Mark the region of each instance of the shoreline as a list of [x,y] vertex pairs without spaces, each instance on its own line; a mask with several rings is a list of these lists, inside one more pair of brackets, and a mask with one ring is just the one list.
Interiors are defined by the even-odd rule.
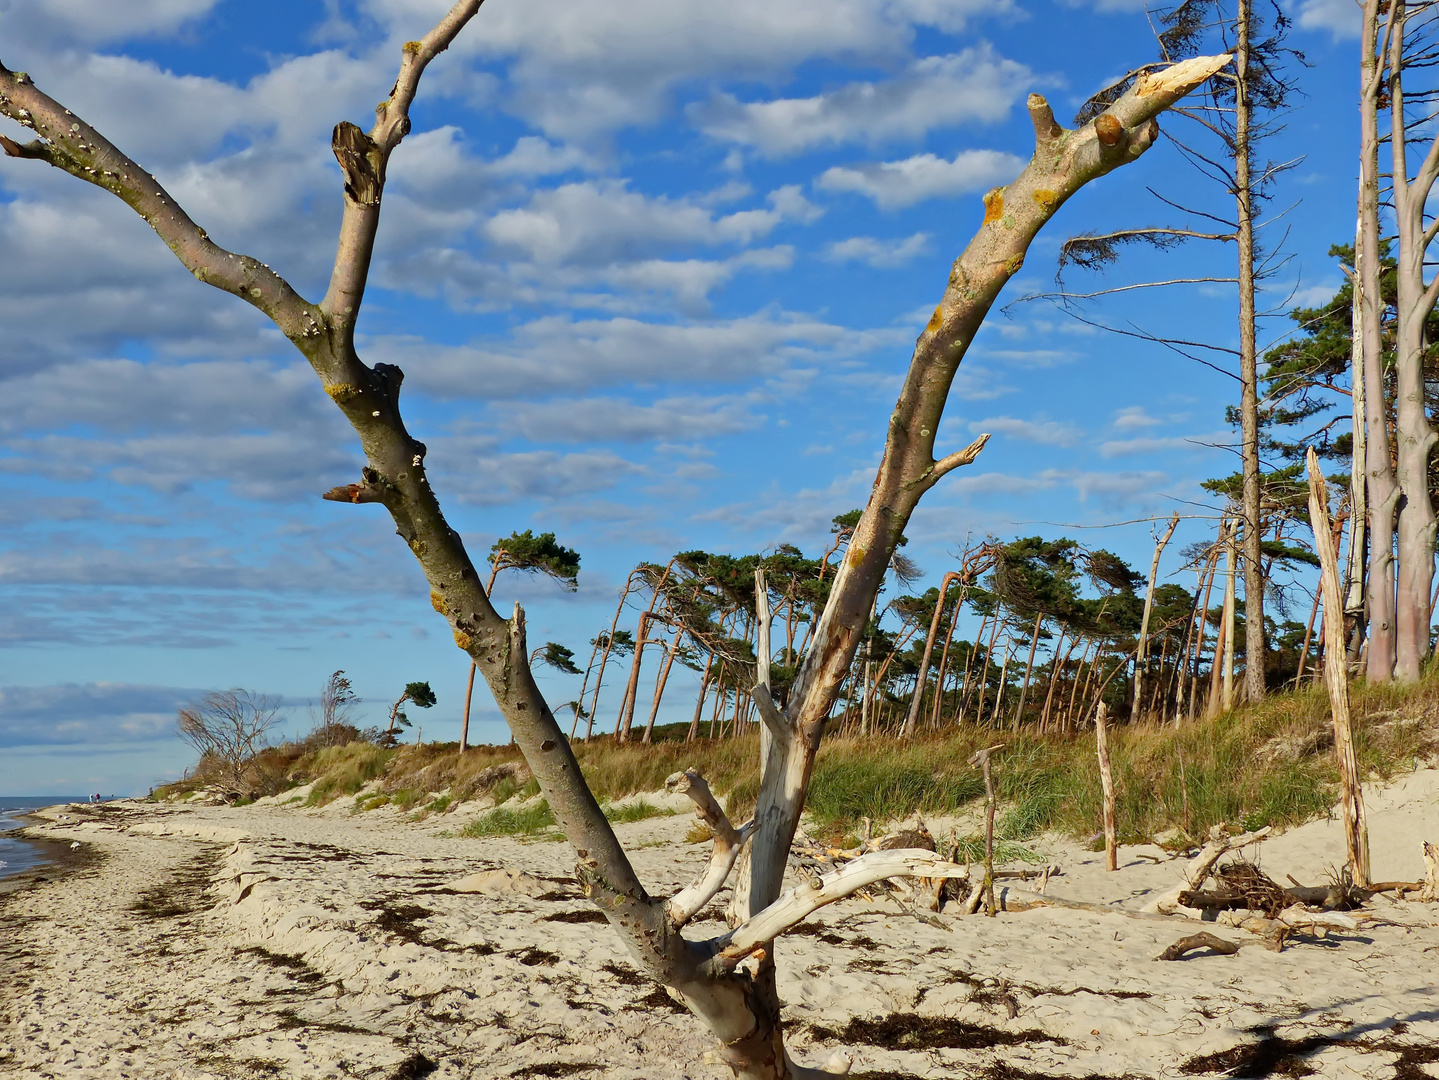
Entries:
[[11,840],[38,851],[38,863],[9,873],[0,869],[0,899],[33,883],[48,881],[51,875],[59,875],[86,865],[92,855],[80,849],[72,849],[66,841],[45,837],[29,835],[29,829],[45,826],[49,822],[37,812],[71,804],[58,803],[21,814],[16,814],[12,817],[18,824],[0,834]]
[[[353,797],[314,809],[284,802],[291,794],[242,808],[118,802],[78,813],[42,814],[28,834],[59,846],[61,859],[0,899],[0,1078],[89,1078],[101,1075],[172,1080],[279,1075],[300,1079],[421,1076],[442,1080],[561,1075],[587,1080],[722,1080],[727,1074],[704,1027],[641,974],[574,883],[569,844],[508,837],[473,839],[454,836],[478,805],[415,822],[388,807],[352,815]],[[841,1050],[855,1059],[855,1073],[913,1078],[1025,1076],[1026,1080],[1256,1074],[1249,1062],[1270,1061],[1275,1075],[1407,1077],[1439,1057],[1439,976],[1418,959],[1439,952],[1439,905],[1376,900],[1374,924],[1269,952],[1243,930],[1208,923],[1220,936],[1246,945],[1233,957],[1199,953],[1172,964],[1154,960],[1195,922],[1124,917],[1175,881],[1187,864],[1150,845],[1121,848],[1121,870],[1106,874],[1102,856],[1060,837],[1034,842],[1063,872],[1048,883],[1051,894],[1095,905],[1091,912],[1045,907],[988,918],[946,911],[920,920],[884,898],[855,898],[821,910],[777,944],[786,1026],[795,1060],[812,1065]],[[1411,877],[1420,837],[1439,837],[1439,770],[1425,769],[1368,794],[1377,872]],[[642,877],[657,896],[684,885],[708,860],[708,846],[684,841],[693,817],[683,813],[616,826]],[[1338,824],[1319,820],[1266,841],[1256,851],[1267,874],[1316,882],[1343,856]],[[714,908],[694,925],[700,937],[722,929]],[[644,796],[669,809],[667,795]]]

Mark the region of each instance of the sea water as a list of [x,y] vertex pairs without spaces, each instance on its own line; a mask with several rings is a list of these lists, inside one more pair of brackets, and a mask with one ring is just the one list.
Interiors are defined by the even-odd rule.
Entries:
[[[0,795],[0,834],[26,824],[20,817],[37,809],[62,803],[87,801],[85,796],[67,796],[63,795],[26,797]],[[43,863],[45,859],[40,848],[8,836],[0,835],[0,880]]]

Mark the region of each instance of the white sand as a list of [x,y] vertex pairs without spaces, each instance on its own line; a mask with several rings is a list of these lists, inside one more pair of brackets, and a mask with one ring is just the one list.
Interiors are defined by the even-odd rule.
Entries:
[[[206,1077],[458,1077],[561,1076],[646,1080],[727,1077],[706,1031],[639,974],[607,926],[585,921],[595,910],[575,893],[568,844],[440,836],[462,822],[453,814],[413,824],[387,808],[351,817],[348,800],[318,811],[272,804],[235,809],[116,803],[94,810],[78,805],[34,833],[81,844],[88,863],[0,898],[0,1076],[199,1080]],[[1270,1075],[1241,1058],[1191,1060],[1268,1040],[1255,1059],[1290,1071],[1295,1053],[1317,1077],[1439,1077],[1439,905],[1378,900],[1371,907],[1381,924],[1273,953],[1255,943],[1233,956],[1199,954],[1168,964],[1152,958],[1197,925],[1048,908],[987,918],[944,913],[938,927],[901,913],[894,904],[850,900],[819,912],[823,933],[788,936],[777,948],[791,1046],[798,1059],[817,1064],[842,1046],[856,1059],[855,1075],[990,1078],[1177,1076]],[[1424,770],[1367,796],[1377,878],[1420,878],[1419,839],[1439,839],[1439,770]],[[1106,875],[1100,856],[1049,838],[1037,845],[1064,868],[1049,893],[1135,909],[1179,877],[1184,864],[1151,847],[1122,849],[1120,871]],[[684,844],[688,815],[618,826],[643,878],[657,894],[685,885],[708,856],[704,846]],[[1258,851],[1269,875],[1319,884],[1343,856],[1338,823],[1318,821],[1266,842]],[[843,1031],[853,1017],[878,1022],[896,1013],[963,1023],[889,1050],[874,1029]],[[1243,930],[1210,927],[1233,941],[1253,940]]]

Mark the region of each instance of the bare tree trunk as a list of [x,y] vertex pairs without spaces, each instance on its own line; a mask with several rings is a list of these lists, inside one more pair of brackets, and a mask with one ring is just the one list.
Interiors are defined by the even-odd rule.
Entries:
[[1323,589],[1323,581],[1322,577],[1316,588],[1314,601],[1306,628],[1302,646],[1298,660],[1294,686],[1296,690],[1300,687],[1307,657],[1310,646],[1315,620],[1321,604]]
[[1170,540],[1179,522],[1179,516],[1177,512],[1173,514],[1166,530],[1157,542],[1152,560],[1141,624],[1135,664],[1134,693],[1132,711],[1137,718],[1141,707],[1142,695],[1143,670],[1147,654],[1148,631],[1152,610],[1158,567],[1164,549]]
[[590,740],[598,707],[598,702],[608,658],[612,650],[620,616],[628,596],[633,587],[635,575],[633,571],[628,577],[625,585],[621,591],[611,626],[602,651],[593,694],[590,704],[585,741]]
[[[1267,653],[1264,616],[1264,570],[1262,562],[1262,538],[1257,383],[1253,222],[1253,195],[1251,175],[1251,124],[1253,108],[1249,90],[1251,0],[1237,0],[1235,63],[1235,169],[1237,208],[1238,279],[1240,310],[1241,419],[1243,480],[1242,505],[1246,613],[1245,622],[1245,697],[1251,702],[1259,702],[1266,694],[1265,663]],[[1226,708],[1232,707],[1233,694],[1226,688]]]
[[1310,515],[1315,537],[1315,549],[1321,559],[1326,630],[1326,653],[1332,658],[1325,666],[1325,677],[1329,695],[1335,734],[1335,749],[1340,769],[1343,813],[1349,864],[1355,883],[1362,888],[1370,882],[1369,849],[1361,783],[1353,744],[1348,683],[1345,659],[1341,586],[1329,515],[1326,485],[1312,446],[1307,453]]
[[1055,688],[1061,676],[1062,671],[1073,651],[1075,643],[1073,638],[1062,660],[1059,655],[1061,646],[1064,642],[1066,628],[1061,624],[1060,634],[1055,643],[1051,663],[1051,671],[1039,726],[1041,733],[1047,733],[1049,729],[1051,710]]
[[1097,706],[1095,720],[1096,742],[1102,789],[1102,811],[1106,856],[1106,868],[1110,873],[1117,870],[1116,804],[1112,770],[1108,742],[1108,707],[1101,701]]
[[996,606],[989,640],[984,659],[979,671],[979,697],[975,716],[977,724],[982,724],[984,720],[989,670],[993,667],[992,657],[1000,624],[1000,608]]
[[623,743],[628,742],[632,726],[639,678],[644,647],[650,642],[647,636],[652,615],[653,600],[651,609],[641,613],[638,622],[632,661],[626,688],[617,719],[615,734],[618,742]]
[[1370,542],[1367,593],[1369,625],[1367,675],[1369,682],[1382,683],[1393,678],[1396,654],[1394,539],[1400,493],[1392,464],[1385,394],[1381,315],[1383,308],[1379,251],[1379,143],[1377,112],[1380,94],[1384,87],[1384,67],[1377,53],[1379,0],[1364,0],[1361,54],[1360,126],[1361,142],[1358,216],[1361,244],[1357,256],[1356,272],[1363,298],[1362,340],[1364,391],[1366,414],[1366,455]]
[[[35,130],[39,139],[23,146],[0,136],[6,155],[45,161],[120,196],[148,221],[198,279],[240,297],[266,314],[306,357],[360,439],[366,460],[359,482],[334,489],[325,496],[336,503],[384,505],[428,580],[433,607],[448,621],[458,646],[478,664],[529,768],[577,856],[577,879],[635,959],[701,1018],[721,1043],[721,1056],[738,1080],[804,1080],[817,1074],[794,1066],[785,1050],[771,942],[818,907],[896,873],[948,877],[961,872],[927,852],[878,852],[782,899],[783,874],[827,719],[891,557],[920,498],[948,473],[975,460],[986,439],[936,461],[933,446],[952,380],[974,336],[1040,228],[1080,187],[1143,154],[1157,136],[1157,115],[1228,63],[1228,57],[1197,58],[1144,74],[1095,120],[1072,132],[1062,130],[1042,97],[1028,99],[1037,144],[1031,161],[1011,185],[987,195],[985,223],[954,265],[943,299],[920,337],[890,422],[876,479],[783,714],[769,697],[766,656],[754,693],[766,730],[754,823],[734,829],[697,773],[671,778],[690,797],[716,836],[711,865],[696,883],[665,901],[649,896],[591,790],[529,667],[524,612],[517,606],[508,621],[495,610],[457,531],[447,522],[424,470],[426,448],[407,432],[398,403],[402,372],[391,365],[365,366],[354,349],[354,333],[373,253],[388,160],[410,128],[409,110],[423,72],[479,10],[481,0],[460,0],[423,39],[404,43],[399,75],[369,134],[348,122],[336,126],[332,143],[346,182],[337,256],[328,292],[318,305],[307,301],[262,262],[220,249],[151,176],[84,121],[38,90],[30,79],[0,66],[0,113]],[[735,883],[743,923],[708,941],[687,940],[682,928],[724,886],[747,834],[751,840],[749,872]]]
[[945,690],[945,683],[950,647],[965,600],[967,585],[962,588],[950,621],[943,646],[936,679],[936,693],[930,719],[930,727],[935,730],[939,729]]
[[464,753],[468,747],[468,733],[473,686],[476,669],[475,663],[471,662],[464,703],[462,722],[462,727],[459,746],[460,753]]
[[1042,614],[1037,614],[1034,627],[1032,632],[1031,643],[1020,695],[1014,719],[1014,730],[1018,730],[1021,720],[1029,683],[1031,678],[1037,648],[1038,638],[1042,622]]
[[1220,701],[1221,710],[1227,712],[1234,707],[1234,691],[1235,641],[1234,624],[1236,609],[1236,543],[1237,523],[1231,519],[1226,539],[1225,555],[1226,563],[1226,582],[1222,622],[1223,650],[1221,681],[1222,693]]
[[[1090,651],[1092,644],[1086,640],[1084,650],[1081,654],[1080,661],[1073,678],[1069,699],[1065,712],[1065,729],[1069,731],[1074,729],[1074,711],[1081,680],[1081,675],[1084,671],[1086,662],[1090,662],[1090,669],[1092,673],[1092,663],[1089,659]],[[1085,683],[1086,695],[1088,679],[1086,678]]]
[[959,580],[960,575],[952,571],[945,574],[939,588],[938,598],[927,636],[925,647],[916,680],[915,690],[900,733],[900,738],[908,738],[913,733],[922,704],[924,692],[927,685],[929,666],[935,639],[941,619],[946,595],[951,582]]
[[990,720],[990,726],[997,729],[999,725],[999,719],[1006,688],[1007,676],[1007,667],[1010,660],[1013,641],[1011,636],[1006,636],[1005,646],[993,710]]
[[1427,286],[1424,275],[1427,250],[1436,229],[1426,222],[1426,204],[1439,170],[1439,138],[1434,141],[1413,181],[1408,176],[1407,135],[1403,81],[1406,6],[1402,0],[1393,0],[1395,27],[1390,44],[1390,98],[1393,202],[1398,241],[1395,364],[1397,390],[1396,409],[1397,479],[1402,496],[1398,518],[1398,572],[1396,584],[1395,679],[1408,683],[1416,682],[1430,653],[1429,600],[1433,584],[1435,539],[1438,528],[1429,489],[1429,458],[1438,438],[1430,425],[1424,400],[1424,369],[1426,325],[1439,293],[1439,275]]
[[679,647],[679,640],[681,636],[681,631],[677,629],[673,639],[667,646],[667,655],[665,663],[658,676],[652,706],[642,740],[642,744],[649,745],[652,741],[652,735],[664,690]]
[[[1219,542],[1212,547],[1207,565],[1208,580],[1203,589],[1203,600],[1200,606],[1198,633],[1193,656],[1193,678],[1191,686],[1188,718],[1192,722],[1196,715],[1199,690],[1200,668],[1210,600],[1217,571],[1218,560],[1223,536],[1223,527],[1221,523]],[[1216,647],[1215,664],[1218,657],[1218,639],[1216,639]]]
[[697,732],[710,683],[710,675],[714,659],[714,654],[710,652],[702,677],[701,686],[691,724],[685,742],[693,742],[697,737]]
[[962,724],[964,715],[968,705],[972,670],[977,657],[988,621],[988,616],[984,616],[966,659],[966,664],[960,694],[960,701],[956,719],[956,725]]

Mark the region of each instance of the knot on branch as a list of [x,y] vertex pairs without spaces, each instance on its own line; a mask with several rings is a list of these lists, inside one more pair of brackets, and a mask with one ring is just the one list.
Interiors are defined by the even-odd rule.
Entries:
[[398,366],[384,363],[376,363],[373,368],[374,373],[384,394],[392,404],[397,404],[402,383],[404,379],[404,373]]
[[359,206],[376,206],[380,204],[383,185],[383,155],[379,146],[358,126],[347,121],[343,121],[335,126],[332,136],[332,149],[345,177],[344,191],[347,198]]
[[321,495],[324,500],[351,503],[366,503],[383,502],[383,488],[388,486],[377,471],[366,466],[362,471],[362,482],[335,487]]

